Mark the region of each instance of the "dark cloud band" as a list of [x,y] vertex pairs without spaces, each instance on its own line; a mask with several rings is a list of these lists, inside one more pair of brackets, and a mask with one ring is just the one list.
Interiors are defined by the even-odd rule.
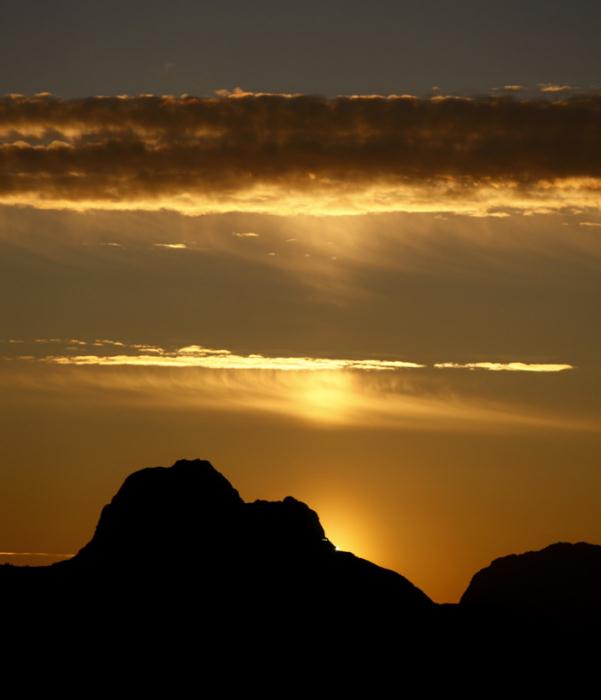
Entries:
[[[10,96],[0,100],[0,200],[7,202],[103,202],[124,205],[165,200],[180,196],[213,204],[264,188],[296,194],[303,197],[388,188],[386,197],[370,194],[375,209],[404,208],[401,200],[417,188],[423,198],[435,189],[439,198],[459,200],[485,189],[505,188],[514,199],[531,198],[536,187],[552,198],[556,187],[567,193],[565,204],[582,203],[573,193],[586,191],[587,204],[599,197],[601,174],[601,96],[581,96],[558,100],[519,100],[511,97],[474,99],[445,97],[421,100],[410,96],[333,98],[236,93],[209,98],[183,97],[94,97],[78,100],[61,100],[48,95],[30,97]],[[254,206],[266,192],[247,199]]]

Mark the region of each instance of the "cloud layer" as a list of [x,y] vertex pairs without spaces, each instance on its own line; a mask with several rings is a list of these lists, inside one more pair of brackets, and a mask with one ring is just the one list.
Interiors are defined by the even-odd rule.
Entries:
[[21,404],[29,397],[40,400],[90,406],[118,406],[127,413],[167,407],[189,415],[191,411],[223,412],[251,416],[271,415],[321,426],[390,429],[433,430],[469,430],[546,429],[550,427],[583,431],[598,431],[598,415],[575,414],[539,400],[532,403],[519,396],[499,396],[490,385],[466,386],[458,375],[457,382],[449,382],[436,370],[428,372],[427,368],[390,371],[368,371],[366,366],[336,368],[304,362],[294,368],[274,365],[266,359],[259,363],[228,361],[216,356],[217,362],[174,362],[158,357],[152,361],[147,357],[138,362],[134,356],[109,358],[97,356],[56,362],[56,358],[44,358],[39,362],[0,362],[0,386],[5,394],[17,396]]
[[[77,339],[46,338],[32,341],[36,346],[61,345],[62,354],[47,355],[16,355],[15,360],[37,360],[51,364],[70,365],[135,366],[182,368],[190,367],[233,370],[250,370],[255,369],[289,371],[331,371],[346,370],[387,371],[426,368],[425,364],[403,360],[333,358],[321,357],[287,357],[269,356],[255,353],[243,355],[224,349],[209,348],[194,344],[180,347],[172,351],[155,345],[129,344],[117,340],[101,339],[89,342]],[[574,369],[574,365],[562,363],[487,362],[458,363],[444,362],[433,364],[436,369],[480,369],[492,371],[557,372]],[[21,345],[24,341],[17,339],[10,339],[1,343]],[[84,348],[95,349],[96,353],[76,354]]]
[[187,97],[96,97],[64,101],[45,94],[32,97],[10,96],[0,99],[0,202],[45,207],[147,209],[170,208],[189,213],[241,210],[274,213],[362,213],[376,211],[458,211],[483,214],[505,207],[540,211],[572,206],[599,206],[601,191],[601,96],[577,96],[555,99],[521,100],[511,97],[477,98],[437,97],[423,100],[409,96],[364,96],[329,98],[315,96],[254,94],[238,91],[209,98]]

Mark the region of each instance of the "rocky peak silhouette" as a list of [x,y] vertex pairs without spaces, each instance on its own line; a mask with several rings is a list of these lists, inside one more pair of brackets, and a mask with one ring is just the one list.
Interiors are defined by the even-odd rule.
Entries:
[[117,558],[138,564],[145,559],[156,559],[166,555],[189,553],[194,550],[226,546],[240,520],[244,503],[236,489],[207,461],[198,459],[192,460],[180,459],[171,468],[155,467],[142,469],[129,475],[110,503],[103,508],[93,539],[75,556],[74,561],[98,562]]
[[263,556],[296,557],[330,551],[335,548],[327,539],[316,512],[289,495],[282,501],[257,500],[246,504],[229,481],[207,461],[180,459],[171,468],[159,467],[142,469],[128,476],[114,498],[103,508],[93,539],[73,558],[74,562],[98,563],[120,560],[122,565],[139,566],[144,561],[155,561],[168,552],[171,559],[176,554],[187,560],[192,552],[217,556],[225,551],[238,557]]
[[310,507],[289,495],[281,501],[257,500],[246,504],[229,481],[206,460],[178,460],[171,468],[157,467],[143,469],[128,476],[110,503],[103,508],[94,536],[72,559],[50,567],[60,571],[63,581],[77,578],[84,581],[84,587],[101,585],[113,597],[124,588],[149,591],[178,589],[178,594],[184,597],[203,591],[215,600],[235,600],[237,606],[256,605],[259,600],[263,610],[291,607],[294,599],[297,607],[316,613],[328,606],[342,610],[346,604],[365,617],[377,610],[402,611],[413,616],[434,608],[433,601],[404,577],[346,552],[339,552],[327,538],[318,516]]

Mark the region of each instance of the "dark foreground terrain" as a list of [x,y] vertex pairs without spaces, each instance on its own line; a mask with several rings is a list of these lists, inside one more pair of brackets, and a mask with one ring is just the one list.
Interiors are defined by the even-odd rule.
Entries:
[[276,503],[261,500],[246,504],[228,481],[205,460],[180,460],[169,468],[146,468],[131,474],[101,514],[94,536],[72,559],[44,567],[0,566],[4,640],[55,639],[64,636],[93,654],[118,648],[133,655],[146,648],[171,652],[185,643],[187,649],[218,648],[228,657],[264,658],[311,655],[316,663],[328,664],[328,651],[346,649],[354,658],[405,659],[411,654],[429,658],[458,654],[469,660],[474,653],[499,655],[503,650],[538,649],[542,646],[570,648],[595,636],[601,621],[601,545],[556,543],[540,551],[502,557],[475,575],[458,605],[438,605],[404,577],[336,548],[327,539],[315,511],[290,496]]

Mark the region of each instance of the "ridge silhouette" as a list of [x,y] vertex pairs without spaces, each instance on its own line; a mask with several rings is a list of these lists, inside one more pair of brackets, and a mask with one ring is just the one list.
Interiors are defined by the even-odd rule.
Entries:
[[12,602],[4,624],[59,626],[69,625],[83,634],[106,634],[125,625],[137,637],[178,634],[184,624],[200,630],[210,639],[269,639],[272,644],[292,644],[308,637],[379,646],[394,629],[397,644],[414,650],[425,644],[447,650],[461,640],[514,640],[516,628],[542,639],[548,628],[592,628],[601,622],[601,545],[557,543],[541,551],[503,557],[476,573],[458,605],[438,605],[403,576],[346,552],[338,551],[326,536],[316,512],[290,495],[282,500],[245,502],[229,481],[206,460],[181,460],[170,467],[148,467],[132,473],[102,511],[92,539],[71,559],[42,567],[0,566],[0,594]]
[[490,565],[475,574],[460,601],[461,606],[475,613],[479,611],[490,611],[503,616],[510,616],[513,622],[532,623],[544,623],[551,620],[555,625],[578,627],[596,627],[601,620],[601,546],[582,542],[574,543],[560,542],[548,546],[542,550],[509,555],[495,559]]
[[347,553],[338,551],[327,538],[316,513],[305,504],[289,496],[281,501],[258,500],[246,504],[228,481],[206,460],[179,460],[170,468],[159,467],[143,469],[130,475],[110,503],[103,508],[94,537],[71,560],[59,563],[63,570],[78,568],[94,574],[118,570],[120,581],[125,573],[129,580],[147,576],[150,569],[154,576],[162,576],[156,569],[157,560],[169,560],[170,578],[175,573],[193,577],[195,584],[210,588],[229,589],[234,578],[238,582],[243,575],[246,590],[252,590],[254,598],[269,590],[269,599],[287,592],[300,593],[299,586],[303,586],[302,600],[310,600],[313,607],[319,603],[313,597],[322,599],[330,595],[345,598],[368,594],[373,587],[374,605],[381,605],[383,598],[398,607],[412,611],[435,606],[425,594],[400,575]]

